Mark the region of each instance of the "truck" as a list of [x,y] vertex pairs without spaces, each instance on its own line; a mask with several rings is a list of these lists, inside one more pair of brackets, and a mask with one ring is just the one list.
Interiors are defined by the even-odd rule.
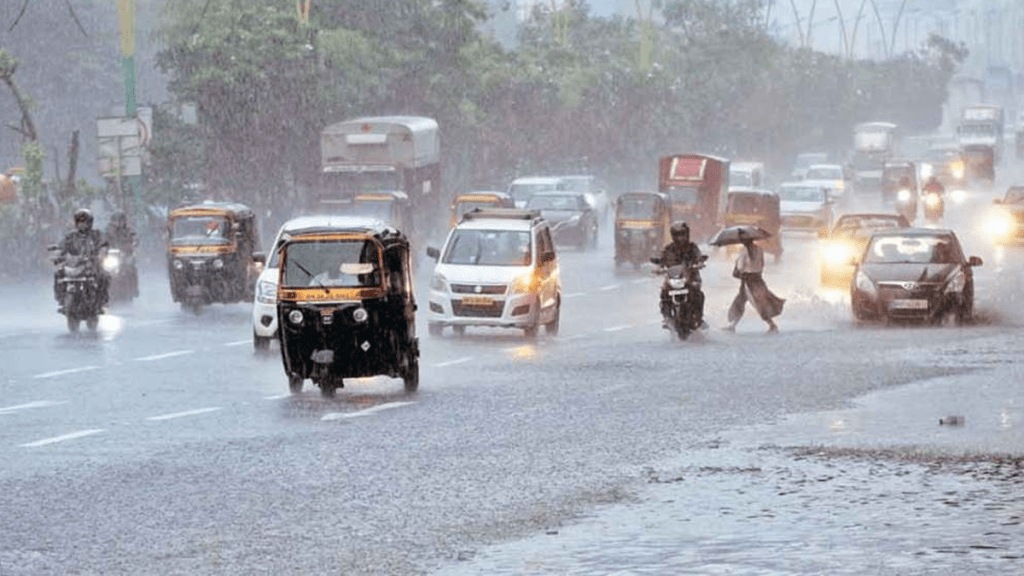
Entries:
[[882,189],[882,168],[885,161],[894,157],[899,153],[900,145],[899,127],[895,123],[880,121],[859,123],[853,128],[854,143],[853,152],[850,163],[854,173],[854,186],[858,193],[870,191],[880,193]]
[[718,231],[723,220],[729,183],[730,160],[706,154],[688,153],[660,157],[659,162],[659,192],[664,193],[668,200],[672,222],[683,220],[690,226],[692,240],[699,242],[706,241]]
[[958,140],[962,149],[977,149],[981,147],[988,147],[992,149],[995,164],[999,162],[1003,154],[1005,121],[1004,110],[1001,106],[992,104],[979,104],[963,107],[961,114],[960,121],[957,128]]
[[375,192],[404,192],[414,211],[424,217],[437,216],[447,204],[441,196],[440,142],[438,123],[433,118],[412,116],[378,116],[374,117],[362,117],[330,124],[321,131],[320,144],[322,180],[319,191],[319,209],[345,208],[357,194]]

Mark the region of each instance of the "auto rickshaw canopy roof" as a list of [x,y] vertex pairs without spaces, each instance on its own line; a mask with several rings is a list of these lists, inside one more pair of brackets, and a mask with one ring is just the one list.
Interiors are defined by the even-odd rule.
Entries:
[[227,215],[236,220],[254,219],[255,215],[254,211],[244,204],[231,202],[224,202],[209,201],[200,203],[190,204],[177,207],[171,210],[168,215],[169,219],[186,216],[218,216]]

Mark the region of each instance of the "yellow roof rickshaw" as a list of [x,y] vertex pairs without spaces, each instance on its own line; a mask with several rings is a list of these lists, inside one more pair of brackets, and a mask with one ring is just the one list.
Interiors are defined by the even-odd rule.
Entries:
[[625,263],[631,263],[635,269],[645,263],[653,256],[660,254],[661,249],[671,241],[670,229],[671,223],[671,212],[667,197],[664,193],[635,191],[621,194],[616,200],[615,207],[614,235],[615,241],[615,267]]
[[462,218],[464,214],[478,208],[482,209],[497,208],[515,208],[515,202],[511,195],[500,191],[480,190],[466,192],[458,195],[453,199],[450,208],[449,228],[454,228]]
[[244,204],[225,202],[205,202],[178,207],[169,212],[167,224],[167,258],[172,297],[185,309],[198,313],[201,307],[213,303],[228,303],[250,301],[254,298],[255,281],[266,255],[256,251],[260,244],[257,230],[255,213]]
[[[764,240],[759,241],[767,253],[773,254],[776,262],[781,258],[783,250],[780,229],[781,224],[780,209],[780,198],[776,193],[770,190],[755,188],[734,188],[727,193],[726,206],[723,218],[723,227],[746,225],[758,226],[772,235]],[[740,249],[742,245],[729,245],[726,250],[731,253]]]

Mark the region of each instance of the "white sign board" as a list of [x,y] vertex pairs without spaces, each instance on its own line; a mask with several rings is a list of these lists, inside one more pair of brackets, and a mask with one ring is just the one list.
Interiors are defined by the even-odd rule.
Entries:
[[102,176],[110,178],[117,178],[123,176],[136,176],[141,175],[141,157],[142,149],[141,144],[140,123],[134,118],[101,118],[97,120],[99,170]]
[[108,138],[134,136],[139,136],[139,130],[138,123],[135,118],[119,117],[113,118],[101,118],[97,119],[97,134],[100,139]]

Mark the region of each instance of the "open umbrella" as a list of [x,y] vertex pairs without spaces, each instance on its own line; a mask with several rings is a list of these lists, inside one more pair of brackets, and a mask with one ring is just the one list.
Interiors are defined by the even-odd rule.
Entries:
[[758,240],[770,237],[771,233],[758,226],[750,225],[740,225],[723,228],[709,241],[709,245],[718,246],[723,246],[733,244],[739,244],[747,240]]

